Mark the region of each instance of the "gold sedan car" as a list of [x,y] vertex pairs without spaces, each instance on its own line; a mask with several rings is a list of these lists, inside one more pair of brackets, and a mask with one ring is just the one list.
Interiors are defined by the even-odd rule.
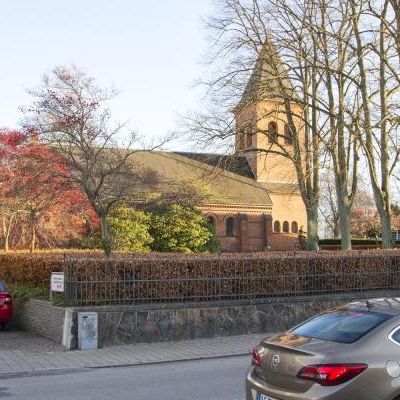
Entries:
[[355,302],[329,311],[319,315],[284,333],[265,338],[253,351],[253,360],[246,379],[246,400],[400,400],[400,299],[376,299],[363,302]]

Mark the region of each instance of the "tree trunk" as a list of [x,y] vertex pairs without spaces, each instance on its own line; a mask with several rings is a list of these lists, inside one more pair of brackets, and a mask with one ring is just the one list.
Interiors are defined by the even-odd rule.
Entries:
[[393,248],[393,242],[391,226],[391,215],[389,215],[385,212],[380,215],[382,230],[382,247],[385,249],[389,249]]
[[111,254],[111,240],[108,227],[107,215],[101,213],[100,218],[102,241],[103,251],[108,258]]
[[9,232],[7,232],[7,233],[4,237],[4,251],[7,252],[9,251]]
[[[381,24],[378,54],[380,58],[379,88],[380,102],[376,107],[380,108],[380,137],[378,141],[374,129],[374,124],[371,115],[373,115],[371,103],[372,91],[368,83],[368,69],[365,65],[364,51],[368,45],[363,42],[363,35],[360,31],[359,22],[359,16],[356,10],[357,2],[353,0],[351,2],[353,26],[356,40],[356,50],[358,61],[360,83],[359,88],[362,98],[363,124],[365,138],[363,142],[364,151],[366,155],[371,183],[372,188],[376,205],[380,218],[382,230],[382,244],[383,248],[393,248],[393,243],[391,232],[391,211],[390,206],[391,202],[390,183],[391,171],[395,164],[389,169],[389,150],[388,143],[390,143],[387,122],[389,115],[387,101],[387,88],[386,63],[387,49],[385,41],[386,29],[384,22]],[[384,2],[381,16],[382,21],[386,18],[387,6],[388,2]],[[376,158],[380,158],[380,166],[376,165]]]
[[3,233],[4,241],[3,248],[5,252],[8,252],[9,250],[9,236],[8,238],[7,233],[8,231],[6,221],[4,216],[2,219],[2,223]]
[[339,206],[340,220],[341,245],[343,251],[344,250],[351,250],[352,246],[351,243],[350,222],[350,208],[343,206]]
[[334,238],[338,238],[339,237],[340,227],[340,219],[339,217],[335,215],[334,217],[333,228],[333,234]]
[[33,253],[35,251],[36,245],[36,227],[34,226],[32,226],[31,238],[30,249],[30,253]]
[[320,249],[319,248],[318,241],[318,207],[319,206],[315,205],[307,209],[307,250],[311,251]]
[[9,243],[12,225],[15,218],[15,214],[11,214],[10,218],[9,216],[8,224],[5,217],[3,217],[2,221],[3,227],[3,231],[4,241],[3,248],[5,252],[8,252],[9,250]]

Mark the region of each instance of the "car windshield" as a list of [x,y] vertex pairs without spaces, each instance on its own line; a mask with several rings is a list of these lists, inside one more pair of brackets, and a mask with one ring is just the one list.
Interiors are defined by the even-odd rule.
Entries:
[[3,281],[0,281],[0,292],[5,291],[6,291],[5,285]]
[[366,311],[357,311],[347,310],[345,311],[339,311],[331,312],[318,316],[291,330],[292,333],[301,336],[315,338],[330,341],[344,343],[350,343],[355,342],[382,323],[392,317],[388,314]]

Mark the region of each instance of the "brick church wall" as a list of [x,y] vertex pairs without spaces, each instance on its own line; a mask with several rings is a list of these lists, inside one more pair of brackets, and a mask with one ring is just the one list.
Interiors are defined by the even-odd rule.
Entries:
[[273,221],[279,221],[282,227],[283,222],[285,221],[289,222],[289,226],[291,227],[292,222],[297,222],[298,226],[298,229],[307,230],[307,223],[305,207],[300,194],[296,193],[290,193],[286,194],[274,193],[270,192],[269,195],[273,203],[273,207],[272,214]]
[[[217,238],[221,246],[222,252],[256,252],[272,250],[272,251],[299,250],[298,234],[293,233],[273,233],[273,216],[266,214],[245,214],[242,209],[240,213],[224,213],[212,212],[208,209],[203,210],[206,216],[213,218]],[[295,206],[292,214],[288,213],[282,202],[281,208],[282,216],[281,227],[284,220],[288,220],[290,227],[293,220],[298,217]],[[230,237],[226,235],[226,220],[232,216],[235,220],[233,236]],[[302,204],[300,196],[295,199],[295,203],[299,200]],[[299,229],[302,221],[297,219]],[[288,204],[286,196],[282,196],[286,200],[286,204]],[[287,215],[292,218],[283,219]],[[280,216],[277,212],[274,216]],[[293,201],[289,203],[293,205]]]
[[[204,211],[206,216],[213,218],[216,235],[220,243],[222,252],[255,252],[267,250],[267,241],[266,237],[267,233],[271,231],[271,218],[269,215],[261,214],[248,214],[240,210],[242,212],[236,214],[230,213],[224,213],[212,212],[208,209]],[[232,216],[235,220],[234,232],[232,237],[226,236],[226,220]],[[266,219],[268,219],[268,223],[266,223]]]
[[299,250],[299,244],[298,235],[293,234],[279,233],[273,233],[271,237],[269,242],[270,244],[271,250],[276,251],[282,251]]
[[249,215],[248,218],[247,241],[245,251],[261,251],[265,250],[266,246],[265,227],[265,222],[264,215]]

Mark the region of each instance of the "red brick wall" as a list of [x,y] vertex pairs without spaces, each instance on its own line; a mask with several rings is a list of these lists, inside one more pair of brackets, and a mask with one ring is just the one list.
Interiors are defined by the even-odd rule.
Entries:
[[277,251],[290,250],[299,250],[299,243],[298,236],[294,234],[278,233],[272,233],[271,237],[269,242],[271,247],[271,250]]
[[[224,213],[217,213],[205,212],[206,216],[212,216],[215,223],[216,234],[221,246],[222,252],[256,252],[270,250],[291,250],[298,249],[298,238],[296,234],[287,234],[283,233],[277,234],[272,232],[272,220],[271,216],[266,214]],[[226,237],[226,219],[230,217],[235,217],[235,222],[234,237]]]

